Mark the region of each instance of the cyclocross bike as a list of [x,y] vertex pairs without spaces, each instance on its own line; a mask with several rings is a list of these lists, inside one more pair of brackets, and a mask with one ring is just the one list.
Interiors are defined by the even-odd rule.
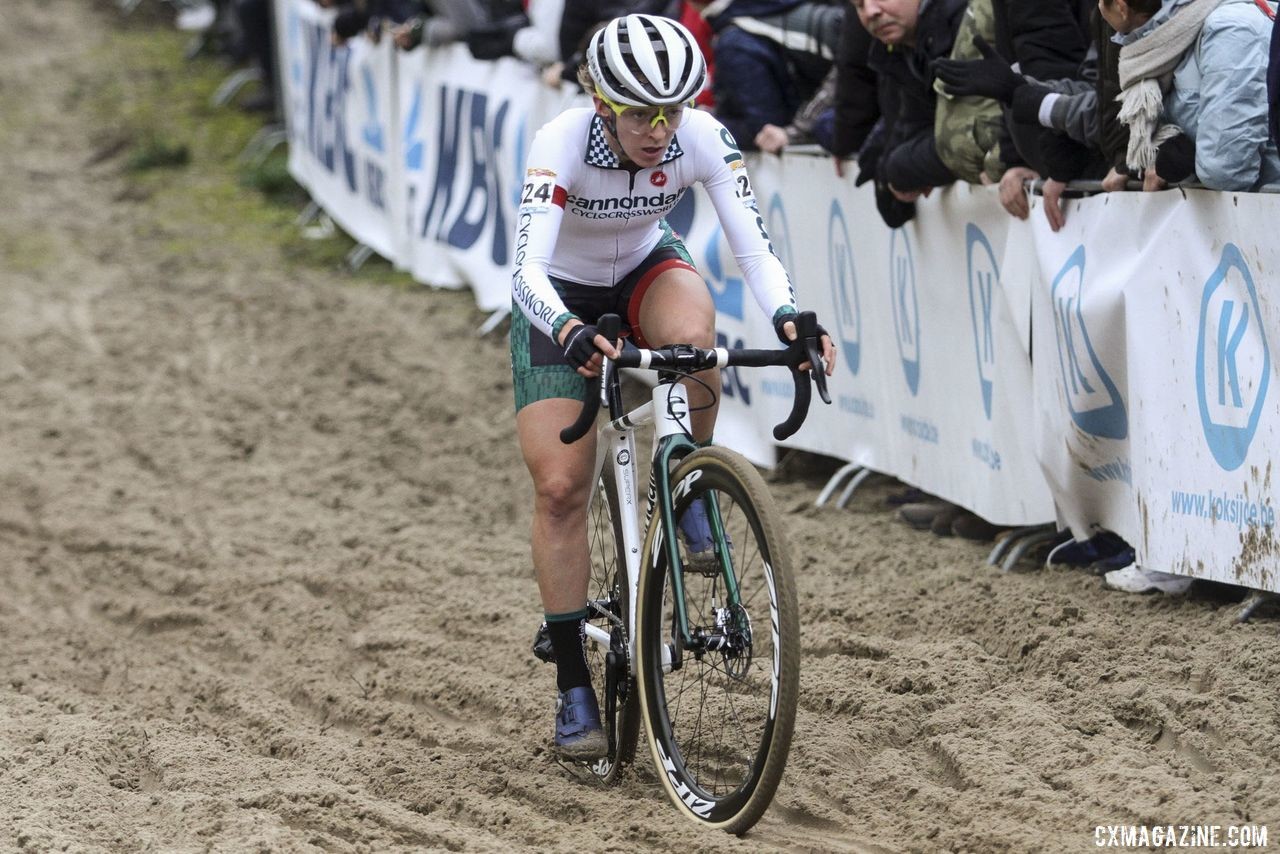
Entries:
[[[626,346],[617,360],[605,360],[600,380],[591,380],[578,422],[561,432],[562,442],[573,443],[593,428],[600,405],[607,407],[609,420],[598,429],[597,476],[588,514],[592,562],[586,630],[587,656],[609,745],[608,756],[589,765],[595,776],[612,783],[633,759],[642,722],[662,787],[679,810],[694,820],[740,835],[754,825],[770,804],[785,768],[796,714],[800,646],[797,601],[788,548],[775,506],[760,473],[740,455],[723,447],[700,447],[691,439],[687,393],[679,378],[717,366],[788,366],[792,371],[796,393],[790,417],[773,430],[777,440],[793,434],[804,421],[811,397],[810,375],[828,404],[815,316],[807,311],[797,316],[798,340],[784,350],[701,349],[682,345],[650,350]],[[695,502],[702,502],[713,534],[711,553],[691,561],[676,523]],[[624,414],[619,368],[652,369],[660,374],[650,402]],[[640,516],[634,430],[648,422],[655,425],[646,508]],[[618,340],[619,318],[608,314],[597,327],[610,340]],[[541,657],[550,658],[545,634],[534,647]],[[813,368],[807,372],[797,370],[806,360]]]

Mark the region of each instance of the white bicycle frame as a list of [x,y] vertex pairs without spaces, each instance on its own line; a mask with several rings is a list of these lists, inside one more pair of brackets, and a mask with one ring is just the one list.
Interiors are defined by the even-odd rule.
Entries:
[[[691,434],[687,391],[680,382],[655,384],[651,400],[619,418],[602,424],[597,431],[595,472],[602,472],[607,459],[612,468],[616,487],[629,593],[628,636],[628,659],[634,662],[636,653],[636,617],[639,573],[645,532],[642,528],[634,434],[635,428],[654,422],[654,411],[664,413],[655,425],[651,458],[655,458],[659,443],[666,436]],[[610,633],[588,622],[585,626],[587,638],[607,651],[610,647]],[[617,369],[606,359],[601,392],[603,398],[609,385],[607,372]],[[593,482],[592,502],[599,485],[598,475]],[[602,399],[602,405],[607,412],[608,400]],[[661,518],[653,520],[652,524],[661,525]],[[664,644],[664,666],[668,652]]]

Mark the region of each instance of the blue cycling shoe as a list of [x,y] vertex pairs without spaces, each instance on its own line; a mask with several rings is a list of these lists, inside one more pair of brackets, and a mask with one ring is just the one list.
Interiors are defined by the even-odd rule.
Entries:
[[608,754],[607,740],[602,728],[597,698],[591,686],[583,686],[570,689],[559,694],[553,750],[559,755],[570,760],[581,761],[603,758]]
[[685,568],[692,571],[711,572],[718,570],[719,566],[714,553],[712,532],[707,515],[704,500],[695,500],[685,511],[677,523],[686,547]]

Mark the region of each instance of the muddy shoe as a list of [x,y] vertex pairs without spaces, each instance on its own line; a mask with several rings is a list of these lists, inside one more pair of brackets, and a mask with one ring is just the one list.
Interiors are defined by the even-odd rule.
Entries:
[[580,686],[559,694],[553,750],[562,757],[576,761],[584,761],[606,757],[608,751],[607,740],[602,728],[598,704],[594,691],[590,686]]

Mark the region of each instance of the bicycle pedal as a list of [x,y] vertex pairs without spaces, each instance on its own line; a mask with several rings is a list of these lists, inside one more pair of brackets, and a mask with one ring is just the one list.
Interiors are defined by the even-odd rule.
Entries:
[[532,647],[534,656],[545,663],[555,663],[556,659],[554,649],[552,645],[547,624],[542,622],[536,634]]

